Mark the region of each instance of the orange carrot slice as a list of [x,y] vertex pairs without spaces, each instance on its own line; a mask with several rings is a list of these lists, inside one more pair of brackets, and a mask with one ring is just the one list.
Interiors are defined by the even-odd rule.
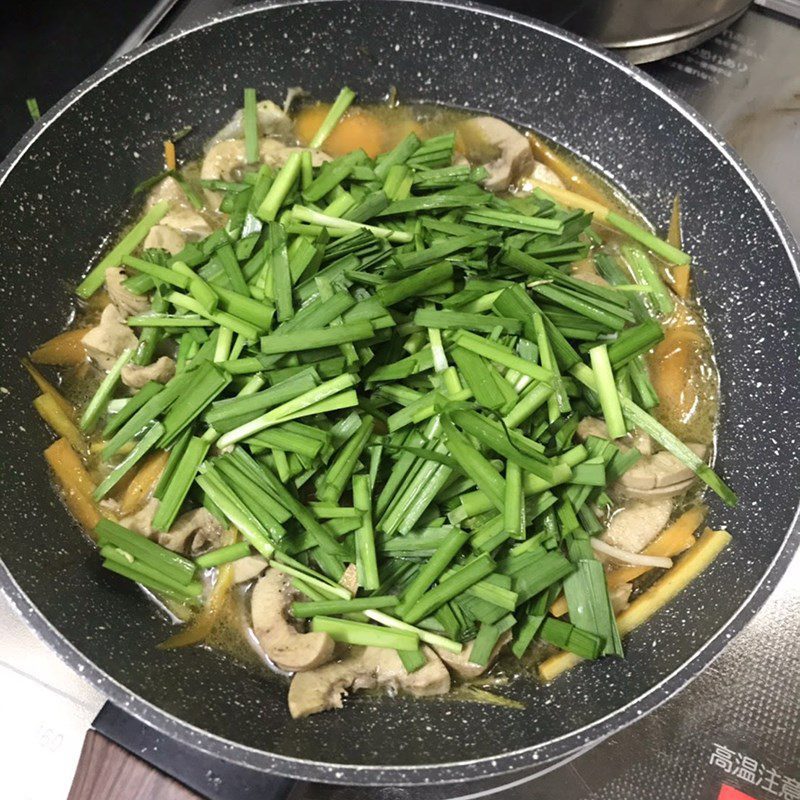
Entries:
[[125,516],[135,513],[143,504],[155,486],[167,462],[170,454],[166,451],[158,451],[149,455],[126,488],[120,503],[120,515]]
[[62,438],[57,440],[44,451],[45,458],[53,471],[56,480],[62,490],[67,507],[80,524],[90,533],[102,516],[96,505],[90,497],[96,487],[91,477],[86,470],[79,456],[66,439]]
[[88,332],[89,328],[83,328],[67,331],[58,335],[43,344],[31,353],[31,359],[34,363],[58,366],[74,366],[86,361],[87,355],[81,339]]

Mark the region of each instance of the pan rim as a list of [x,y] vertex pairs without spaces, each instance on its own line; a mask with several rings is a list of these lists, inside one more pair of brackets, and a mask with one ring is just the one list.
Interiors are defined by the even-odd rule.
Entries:
[[[755,587],[726,622],[688,658],[661,681],[625,705],[579,729],[539,744],[481,758],[432,764],[391,766],[331,763],[279,755],[228,740],[182,720],[132,692],[92,662],[64,638],[30,600],[0,560],[0,587],[39,637],[65,661],[126,711],[160,732],[207,753],[245,767],[308,780],[356,785],[456,783],[552,763],[608,736],[661,705],[705,669],[763,605],[776,586],[800,544],[800,505],[775,555]],[[509,21],[562,41],[608,63],[674,108],[679,114],[703,134],[736,171],[767,214],[800,283],[800,250],[779,210],[746,165],[706,120],[676,95],[632,65],[580,37],[533,19],[478,3],[449,0],[381,0],[393,4],[437,6]],[[30,129],[0,165],[0,187],[42,133],[83,96],[108,78],[150,52],[212,25],[278,8],[311,5],[327,5],[350,0],[268,0],[217,14],[203,21],[163,35],[102,67],[72,90]]]

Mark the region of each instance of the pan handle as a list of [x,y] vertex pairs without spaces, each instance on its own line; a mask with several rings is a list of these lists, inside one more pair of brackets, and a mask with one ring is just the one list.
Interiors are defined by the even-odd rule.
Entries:
[[[67,800],[97,800],[101,798],[113,798],[117,800],[205,800],[201,796],[95,730],[90,730],[85,737],[79,761]],[[259,778],[259,800],[286,800],[296,784],[289,779],[261,774]]]
[[201,800],[200,796],[194,793],[170,777],[156,769],[96,731],[90,730],[85,737],[79,761],[67,800],[92,800],[96,798],[113,798],[121,800]]

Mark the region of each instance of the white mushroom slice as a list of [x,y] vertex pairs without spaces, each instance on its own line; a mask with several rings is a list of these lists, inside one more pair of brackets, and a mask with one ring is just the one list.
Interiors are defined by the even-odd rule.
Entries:
[[170,212],[162,218],[160,224],[173,229],[180,233],[186,241],[197,241],[206,237],[212,233],[212,227],[204,217],[195,211],[187,209],[177,209]]
[[166,225],[159,224],[153,226],[149,231],[143,243],[143,249],[162,249],[166,251],[171,255],[177,254],[185,247],[186,241],[184,236],[176,230]]
[[448,668],[459,677],[466,679],[471,679],[479,677],[491,667],[502,649],[511,639],[512,637],[511,631],[505,631],[500,637],[492,650],[487,665],[476,664],[470,661],[474,640],[465,644],[460,654],[456,654],[440,648],[435,648],[438,655]]
[[[292,128],[292,122],[287,113],[276,104],[269,100],[258,101],[256,107],[259,136],[273,135],[284,136],[290,135]],[[230,139],[244,139],[243,109],[238,109],[229,122],[208,141],[206,145],[208,148],[219,142]]]
[[617,614],[629,606],[629,599],[633,589],[633,583],[626,582],[614,587],[609,591],[609,595],[613,612]]
[[175,375],[175,361],[167,356],[162,356],[150,365],[143,366],[128,364],[124,366],[121,375],[122,382],[129,387],[139,389],[152,380],[163,384],[168,382]]
[[606,423],[601,419],[588,416],[581,418],[576,431],[576,435],[580,441],[584,441],[591,436],[606,439],[610,439]]
[[396,651],[384,648],[355,648],[343,659],[308,672],[297,673],[290,684],[288,700],[290,713],[294,719],[330,709],[341,708],[343,695],[349,690],[389,687],[401,690],[416,696],[430,696],[444,694],[450,690],[450,675],[444,664],[430,648],[422,647],[427,663],[413,673],[407,673]]
[[[246,165],[245,144],[243,139],[229,139],[215,143],[208,151],[202,163],[200,176],[202,180],[220,180],[229,181],[238,179],[238,171]],[[288,146],[277,140],[266,138],[259,141],[259,155],[261,162],[276,168],[283,166],[291,153],[305,150],[306,148]],[[331,160],[331,157],[321,151],[311,149],[312,163],[315,167]],[[220,194],[206,188],[205,193],[209,206],[216,209],[219,205]]]
[[301,633],[289,621],[290,607],[297,594],[284,574],[271,568],[256,584],[252,592],[251,606],[253,629],[264,652],[280,669],[293,672],[312,670],[329,661],[333,655],[335,643],[327,633],[317,632]]
[[119,521],[122,526],[127,528],[132,531],[149,538],[153,537],[157,533],[152,525],[153,519],[159,507],[160,503],[158,499],[151,497],[145,505],[132,515],[122,517]]
[[137,347],[138,341],[130,327],[126,324],[125,319],[113,303],[109,303],[103,310],[98,325],[89,330],[82,338],[82,342],[89,356],[104,370],[110,370],[124,350]]
[[349,564],[339,580],[339,584],[348,590],[354,596],[358,588],[358,576],[356,564]]
[[459,133],[467,151],[481,159],[488,159],[484,165],[488,173],[484,183],[485,188],[491,191],[504,191],[519,180],[522,176],[529,175],[535,167],[535,163],[528,139],[507,123],[495,118],[486,116],[471,119],[459,126]]
[[112,302],[124,317],[144,313],[150,308],[149,297],[145,294],[138,295],[133,293],[124,286],[124,282],[129,276],[121,267],[109,267],[105,273],[106,288]]
[[655,442],[647,433],[637,428],[629,433],[629,436],[633,447],[645,456],[650,456],[654,452]]
[[201,507],[186,513],[177,518],[168,532],[155,532],[151,537],[164,547],[177,552],[184,552],[188,541],[192,536],[191,551],[194,553],[207,548],[215,548],[221,545],[225,534],[225,529],[220,521],[205,508]]
[[593,260],[588,258],[579,261],[572,265],[571,270],[571,277],[584,282],[603,287],[608,287],[609,283],[598,273]]
[[558,175],[548,166],[542,163],[537,161],[530,176],[535,180],[560,188],[566,188],[564,183]]
[[162,218],[161,222],[151,228],[143,244],[144,249],[155,248],[163,249],[173,255],[181,251],[188,241],[198,241],[203,239],[212,233],[212,227],[204,217],[196,211],[189,208],[179,207],[172,210]]
[[149,208],[158,203],[166,200],[170,205],[171,209],[181,207],[190,208],[190,204],[185,192],[179,183],[174,177],[168,176],[158,183],[151,191],[148,196],[146,207]]
[[[682,494],[691,484],[694,479],[694,472],[668,451],[661,451],[641,459],[621,476],[615,487],[626,496],[645,499],[660,497],[672,497]],[[690,442],[687,446],[701,458],[705,456],[706,446]]]
[[665,527],[672,513],[673,503],[671,499],[665,498],[649,502],[635,500],[613,514],[606,530],[602,536],[602,540],[619,549],[633,553],[638,553],[651,543]]
[[268,565],[268,561],[261,556],[246,556],[232,562],[233,572],[233,582],[237,584],[247,582],[257,577],[265,570]]
[[[635,428],[624,437],[613,441],[624,453],[632,446],[645,456],[652,454],[654,444],[652,438],[646,433]],[[607,427],[603,420],[592,417],[584,417],[579,423],[576,434],[580,441],[585,441],[590,435],[605,439],[610,439]]]

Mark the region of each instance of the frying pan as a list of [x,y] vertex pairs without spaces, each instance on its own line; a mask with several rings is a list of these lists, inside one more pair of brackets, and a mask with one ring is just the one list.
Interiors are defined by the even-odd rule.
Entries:
[[[479,6],[396,0],[317,0],[250,6],[156,41],[105,67],[64,99],[17,146],[0,170],[0,296],[3,304],[0,346],[4,392],[0,406],[3,473],[0,491],[2,583],[34,629],[66,660],[127,711],[167,735],[238,764],[310,780],[362,784],[414,784],[468,780],[551,762],[599,740],[662,703],[705,667],[765,601],[799,542],[795,525],[800,479],[796,440],[800,411],[798,251],[776,209],[744,166],[711,128],[682,103],[639,71],[572,36],[512,14]],[[51,485],[41,453],[51,438],[30,407],[35,392],[18,364],[20,356],[61,329],[73,313],[69,289],[135,210],[130,189],[161,168],[161,139],[188,123],[194,126],[182,152],[199,154],[203,140],[222,125],[240,104],[242,86],[257,86],[261,97],[281,98],[287,87],[301,84],[319,98],[330,98],[346,82],[366,101],[381,99],[394,84],[406,101],[430,101],[487,112],[536,129],[579,154],[621,187],[662,230],[675,192],[683,198],[686,247],[694,257],[696,286],[714,339],[723,384],[717,467],[741,495],[738,507],[730,510],[709,497],[711,525],[730,528],[734,542],[707,572],[627,641],[627,658],[581,665],[548,687],[522,677],[501,691],[524,705],[524,711],[457,701],[354,696],[340,712],[290,720],[284,683],[208,650],[158,651],[170,625],[136,588],[101,570],[98,555],[67,515]]]

